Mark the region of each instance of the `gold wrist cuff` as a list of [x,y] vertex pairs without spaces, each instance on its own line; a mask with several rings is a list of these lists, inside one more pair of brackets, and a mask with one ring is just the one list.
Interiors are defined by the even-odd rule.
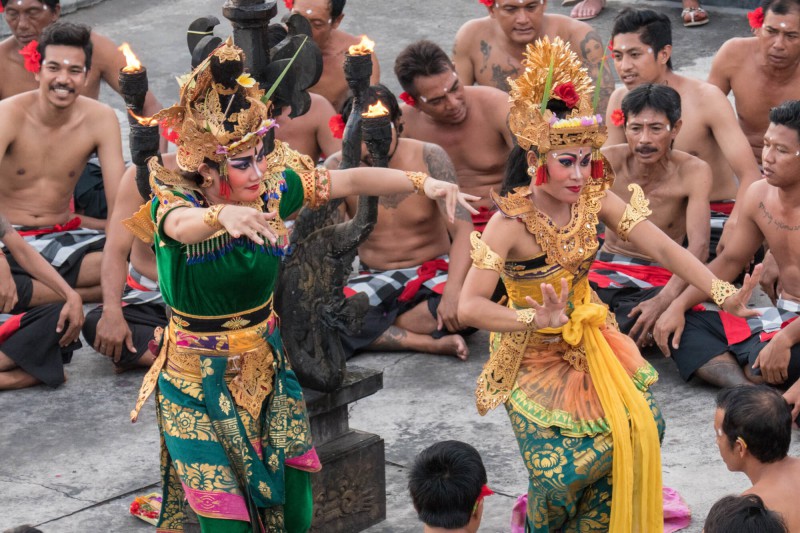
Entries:
[[206,212],[203,217],[203,222],[208,226],[216,230],[221,229],[223,226],[219,223],[218,219],[219,215],[222,210],[228,204],[217,204],[210,207]]
[[411,182],[414,188],[414,192],[418,194],[424,194],[424,183],[428,176],[427,174],[420,172],[405,171],[407,177]]
[[711,282],[711,296],[715,304],[721,308],[726,300],[731,296],[735,295],[739,291],[733,284],[716,278]]
[[536,313],[534,309],[530,308],[522,309],[516,311],[517,316],[516,321],[522,323],[526,324],[528,329],[538,329],[538,325],[536,324],[535,319]]

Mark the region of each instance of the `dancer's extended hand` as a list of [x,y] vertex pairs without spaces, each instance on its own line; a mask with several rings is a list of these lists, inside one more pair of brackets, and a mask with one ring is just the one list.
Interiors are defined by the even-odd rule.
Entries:
[[733,295],[729,297],[723,302],[722,309],[731,314],[744,318],[755,316],[762,314],[757,310],[748,308],[747,305],[755,288],[759,286],[759,280],[764,266],[761,264],[755,266],[752,274],[745,275],[742,287]]
[[265,244],[265,239],[272,244],[276,243],[277,237],[267,222],[277,216],[276,212],[265,213],[251,207],[230,205],[226,205],[225,208],[220,211],[217,219],[233,238],[245,237],[260,245]]
[[424,194],[429,198],[435,200],[441,200],[444,202],[447,218],[452,224],[455,220],[456,207],[460,205],[470,213],[475,214],[479,212],[468,203],[480,200],[480,197],[460,192],[459,188],[456,184],[429,177],[423,183]]
[[562,277],[560,294],[556,294],[554,287],[550,284],[544,283],[540,284],[543,300],[541,305],[529,296],[526,296],[526,300],[530,306],[536,313],[534,321],[539,329],[550,327],[559,327],[565,324],[569,320],[565,311],[569,295],[568,284],[566,279]]

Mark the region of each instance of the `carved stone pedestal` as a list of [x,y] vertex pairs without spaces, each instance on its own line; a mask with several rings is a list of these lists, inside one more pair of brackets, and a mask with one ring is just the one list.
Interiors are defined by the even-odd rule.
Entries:
[[330,533],[356,533],[384,520],[386,515],[384,440],[377,435],[349,428],[348,407],[350,403],[369,396],[382,388],[382,372],[348,365],[342,388],[328,394],[306,389],[304,393],[310,417],[313,440],[323,466],[322,471],[312,475],[312,486],[314,498],[314,519],[311,531]]

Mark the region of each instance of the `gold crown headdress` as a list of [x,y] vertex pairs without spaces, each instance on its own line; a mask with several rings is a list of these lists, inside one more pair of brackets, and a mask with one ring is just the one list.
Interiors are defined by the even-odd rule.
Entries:
[[260,89],[254,79],[244,72],[244,52],[233,44],[230,37],[185,78],[181,80],[180,100],[176,105],[158,112],[153,118],[173,130],[178,136],[177,164],[180,168],[187,171],[196,171],[206,158],[220,164],[220,172],[223,177],[227,175],[225,160],[258,145],[259,140],[276,124],[269,116],[269,103],[264,103],[264,91]]
[[[510,80],[511,89],[510,98],[512,105],[509,118],[509,125],[520,147],[526,150],[535,147],[539,155],[536,182],[537,186],[545,181],[545,154],[555,148],[588,144],[592,146],[592,178],[601,179],[604,175],[602,157],[599,151],[607,136],[601,115],[595,114],[592,104],[592,81],[576,55],[558,36],[552,42],[546,36],[528,45],[523,62],[524,71],[516,80]],[[551,99],[561,100],[569,110],[565,117],[560,119],[546,107]]]

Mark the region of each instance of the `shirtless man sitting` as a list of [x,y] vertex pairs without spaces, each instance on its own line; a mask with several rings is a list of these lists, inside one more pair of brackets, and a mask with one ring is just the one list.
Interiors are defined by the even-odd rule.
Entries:
[[312,158],[314,162],[320,161],[321,157],[326,158],[328,154],[332,154],[341,150],[342,142],[340,138],[335,138],[329,126],[331,117],[337,114],[332,105],[323,97],[317,94],[311,93],[311,104],[307,113],[294,118],[289,117],[291,108],[287,106],[277,111],[275,118],[279,127],[276,131],[276,138],[286,143],[293,149]]
[[[459,332],[463,329],[457,318],[457,307],[460,290],[470,263],[469,234],[473,230],[468,210],[457,207],[455,222],[449,223],[444,215],[444,205],[415,194],[401,194],[381,198],[376,225],[368,238],[358,249],[361,264],[359,275],[349,281],[344,291],[348,297],[362,291],[369,296],[370,308],[364,320],[362,331],[355,335],[341,334],[343,346],[350,355],[361,349],[397,351],[404,350],[453,355],[465,361],[468,355],[468,346]],[[379,100],[388,109],[394,126],[389,168],[423,172],[442,180],[456,182],[455,170],[444,150],[436,145],[411,139],[399,138],[397,134],[401,112],[394,95],[381,85],[371,86],[364,100],[371,103]],[[331,168],[339,168],[341,154],[334,154],[325,165]],[[358,198],[348,198],[346,202],[349,215],[355,213]],[[350,114],[349,101],[342,114],[345,123]],[[365,164],[369,164],[368,155],[364,149]]]
[[781,272],[782,294],[774,307],[760,309],[761,315],[743,320],[718,311],[708,303],[704,311],[685,312],[707,298],[689,288],[676,298],[657,321],[653,334],[664,355],[671,355],[685,381],[695,375],[716,386],[729,386],[763,381],[778,386],[791,387],[786,394],[787,401],[800,411],[800,320],[795,320],[800,314],[800,168],[800,101],[788,101],[770,111],[770,126],[765,134],[762,156],[764,178],[750,185],[748,192],[741,201],[739,221],[734,228],[728,245],[708,267],[720,279],[729,281],[736,277],[765,239]]
[[[674,89],[663,85],[643,84],[630,91],[623,100],[624,128],[627,144],[605,147],[602,151],[617,175],[611,190],[630,204],[633,194],[629,188],[633,185],[641,187],[652,211],[648,219],[681,246],[688,239],[688,250],[702,262],[707,260],[709,239],[709,219],[708,200],[712,182],[711,169],[707,163],[689,154],[672,149],[673,142],[681,130],[681,98]],[[609,232],[591,268],[589,280],[598,295],[614,312],[621,331],[628,334],[641,346],[653,345],[652,329],[659,315],[687,287],[685,282],[653,261],[615,233]]]
[[[38,90],[23,93],[0,101],[0,155],[0,210],[33,247],[37,249],[81,295],[85,302],[100,301],[100,258],[105,236],[98,231],[79,228],[81,221],[70,212],[70,198],[81,171],[92,153],[97,152],[104,169],[104,183],[108,204],[112,206],[120,176],[124,171],[119,123],[113,110],[106,105],[80,95],[91,67],[92,45],[88,27],[58,21],[46,29],[39,44],[41,67]],[[19,266],[11,262],[20,302],[24,308],[63,301],[63,296],[33,279]]]
[[[668,85],[680,94],[683,110],[683,126],[675,141],[675,148],[701,158],[711,166],[713,178],[711,197],[713,215],[710,254],[714,255],[721,237],[723,224],[735,225],[734,200],[741,200],[747,187],[760,178],[760,172],[747,140],[739,127],[731,104],[718,88],[708,83],[679,75],[672,70],[671,58],[672,46],[671,22],[667,16],[652,10],[626,8],[617,15],[612,31],[612,55],[617,73],[624,85],[612,94],[606,116],[611,117],[629,91],[645,82]],[[607,146],[625,142],[624,130],[609,120]]]
[[[110,222],[102,259],[102,305],[88,313],[83,328],[83,333],[86,340],[95,350],[111,359],[118,373],[132,368],[151,366],[157,355],[156,345],[162,333],[156,329],[165,327],[167,323],[166,308],[159,289],[156,260],[152,245],[152,237],[155,231],[150,217],[148,200],[140,195],[135,179],[136,165],[131,165],[122,176]],[[176,153],[162,155],[163,166],[170,170],[177,170]]]
[[394,69],[397,78],[407,95],[402,110],[404,125],[404,136],[440,146],[444,149],[455,167],[459,188],[463,191],[482,198],[473,205],[481,212],[472,218],[475,229],[482,232],[491,215],[496,209],[489,195],[491,189],[500,189],[508,156],[513,146],[513,140],[507,125],[509,106],[507,93],[490,87],[464,86],[456,75],[454,66],[443,50],[432,41],[422,40],[407,46],[396,58]]
[[[323,58],[323,72],[318,82],[309,91],[323,96],[331,103],[334,109],[340,110],[350,93],[344,74],[343,68],[345,55],[349,47],[360,43],[360,37],[356,37],[338,29],[341,22],[344,17],[343,11],[346,0],[294,0],[292,9],[293,13],[300,14],[308,20],[312,29],[312,38],[322,52]],[[376,85],[380,80],[380,67],[376,55],[372,53],[373,70],[370,82]]]
[[[520,71],[524,52],[527,45],[546,35],[552,40],[558,36],[567,43],[582,61],[592,79],[597,80],[604,58],[605,47],[599,34],[588,24],[562,15],[545,13],[547,0],[496,0],[491,5],[487,5],[488,16],[466,22],[456,34],[453,55],[456,70],[462,83],[469,86],[475,84],[492,86],[505,92],[509,91],[508,78],[516,78]],[[601,114],[606,108],[609,97],[614,89],[614,76],[607,61],[603,71],[598,109]],[[479,0],[485,4],[489,0]]]
[[729,471],[745,473],[753,485],[742,494],[760,496],[767,508],[782,515],[788,531],[800,531],[800,507],[796,504],[800,498],[800,459],[788,456],[791,439],[792,427],[791,408],[776,390],[765,386],[739,386],[720,391],[717,396],[714,426],[720,454]]
[[[0,42],[0,100],[20,93],[36,89],[39,85],[34,74],[26,69],[20,50],[33,41],[39,41],[43,30],[61,17],[60,0],[0,0],[5,10],[3,15],[13,35]],[[115,43],[106,37],[92,32],[91,37],[93,47],[92,68],[88,74],[86,84],[81,94],[94,99],[99,97],[101,80],[106,82],[115,92],[119,93],[119,70],[126,65],[124,56]],[[92,158],[84,169],[75,191],[75,210],[82,215],[82,227],[104,229],[107,215],[107,206],[103,192],[102,174],[96,158]],[[148,92],[145,99],[144,114],[149,116],[161,109],[161,105],[152,93]],[[162,138],[162,152],[167,150],[167,141]]]
[[755,37],[729,39],[720,49],[714,58],[707,82],[717,85],[727,96],[732,90],[740,126],[748,140],[756,159],[760,162],[764,133],[769,125],[769,110],[786,100],[800,99],[800,0],[771,0],[764,9],[764,22],[762,27],[755,29]]

